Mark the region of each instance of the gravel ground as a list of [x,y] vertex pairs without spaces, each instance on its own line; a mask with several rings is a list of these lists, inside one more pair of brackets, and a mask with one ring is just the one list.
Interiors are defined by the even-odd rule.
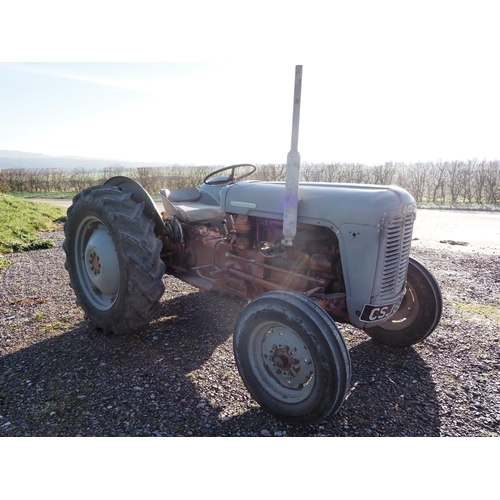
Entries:
[[351,392],[338,413],[315,426],[298,427],[285,425],[261,410],[246,390],[238,374],[232,351],[232,327],[246,302],[236,298],[222,298],[214,293],[202,292],[169,276],[164,277],[166,288],[159,314],[145,331],[138,335],[108,336],[92,329],[77,306],[64,268],[63,231],[50,232],[55,248],[10,255],[12,265],[0,274],[0,436],[498,436],[500,429],[500,313],[500,260],[498,256],[419,248],[412,249],[412,255],[432,271],[443,289],[444,310],[440,325],[426,341],[410,348],[391,348],[373,342],[363,333],[349,326],[339,325],[350,351],[352,366]]

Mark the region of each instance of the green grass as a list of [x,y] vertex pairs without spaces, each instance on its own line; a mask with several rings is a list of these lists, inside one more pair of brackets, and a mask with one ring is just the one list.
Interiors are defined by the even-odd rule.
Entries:
[[9,263],[5,255],[13,252],[52,247],[53,243],[51,239],[41,239],[38,234],[43,231],[49,231],[55,229],[58,224],[57,220],[65,216],[67,209],[46,203],[32,202],[4,194],[0,194],[0,269],[6,267]]
[[461,303],[455,303],[453,304],[455,308],[468,316],[477,316],[483,319],[483,320],[487,320],[500,327],[500,312],[499,308],[497,304],[480,304],[472,302],[463,302]]

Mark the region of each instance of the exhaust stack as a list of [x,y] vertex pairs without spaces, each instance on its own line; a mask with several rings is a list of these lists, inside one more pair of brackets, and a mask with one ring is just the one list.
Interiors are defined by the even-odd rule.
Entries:
[[292,130],[291,149],[287,156],[286,182],[285,186],[284,203],[283,238],[282,243],[287,246],[292,246],[294,238],[296,234],[299,183],[300,165],[300,155],[298,151],[298,139],[300,115],[301,90],[302,82],[302,65],[295,66],[295,82]]

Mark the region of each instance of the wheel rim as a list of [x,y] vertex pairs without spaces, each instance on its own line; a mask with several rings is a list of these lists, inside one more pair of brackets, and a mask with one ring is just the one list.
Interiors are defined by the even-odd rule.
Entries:
[[112,237],[103,222],[96,217],[90,216],[81,221],[76,231],[75,252],[76,269],[79,282],[88,300],[99,310],[109,310],[115,302],[119,292],[120,284],[120,270],[118,257],[115,244]]
[[250,345],[250,365],[255,376],[259,378],[262,386],[267,393],[279,400],[295,403],[301,402],[311,394],[314,384],[314,365],[311,353],[302,339],[289,327],[283,324],[274,322],[261,323],[252,333]]
[[397,312],[387,322],[383,324],[384,329],[395,331],[406,328],[417,318],[420,304],[417,295],[411,286],[407,284],[407,289],[401,305]]

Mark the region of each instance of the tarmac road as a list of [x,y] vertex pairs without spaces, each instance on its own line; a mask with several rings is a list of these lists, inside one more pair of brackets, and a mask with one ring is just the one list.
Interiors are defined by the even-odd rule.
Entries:
[[420,209],[417,214],[417,220],[415,221],[412,246],[426,248],[443,249],[463,252],[478,253],[492,255],[500,255],[500,212],[452,210]]
[[[493,255],[500,255],[500,212],[471,211],[457,210],[419,209],[414,228],[412,246],[417,247],[449,250],[461,252],[478,253]],[[68,199],[31,199],[30,201],[46,202],[66,207],[71,206],[72,200]],[[157,204],[162,209],[161,204]]]

